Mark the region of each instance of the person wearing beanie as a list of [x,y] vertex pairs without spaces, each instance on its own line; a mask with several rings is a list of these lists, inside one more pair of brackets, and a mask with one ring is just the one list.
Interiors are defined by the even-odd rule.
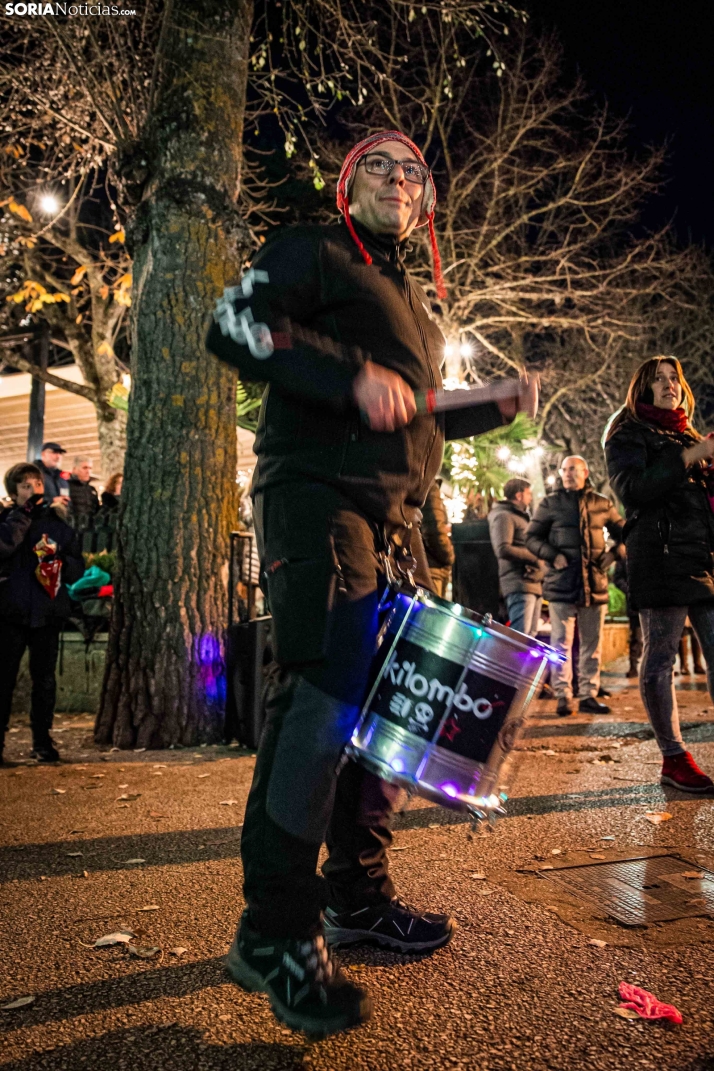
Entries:
[[[414,910],[399,900],[387,867],[391,819],[402,793],[353,762],[339,763],[363,702],[375,645],[387,553],[423,587],[432,588],[419,531],[420,509],[441,466],[444,440],[479,434],[513,419],[517,400],[438,414],[417,415],[414,391],[440,388],[444,341],[426,292],[410,277],[404,262],[407,240],[416,227],[429,227],[436,298],[445,297],[434,229],[436,192],[430,170],[416,144],[399,132],[386,130],[364,139],[347,154],[336,189],[340,223],[289,228],[268,239],[239,283],[218,300],[206,347],[247,380],[266,382],[255,445],[258,458],[252,491],[264,587],[272,616],[274,663],[265,693],[265,721],[244,822],[241,847],[246,908],[227,960],[228,973],[245,989],[266,992],[278,1020],[314,1036],[324,1036],[363,1022],[370,1014],[369,996],[336,968],[331,948],[367,939],[400,953],[430,951],[448,943],[456,925],[448,915]],[[329,849],[320,880],[315,873],[322,842]]]

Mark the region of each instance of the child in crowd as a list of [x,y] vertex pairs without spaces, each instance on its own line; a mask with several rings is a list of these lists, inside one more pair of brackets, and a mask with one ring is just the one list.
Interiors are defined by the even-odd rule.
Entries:
[[60,510],[43,503],[43,478],[37,466],[28,463],[13,466],[5,475],[5,485],[13,504],[0,512],[0,758],[11,711],[12,698],[23,653],[29,648],[29,669],[32,682],[31,719],[33,746],[31,756],[41,762],[56,762],[60,758],[50,735],[56,694],[55,674],[61,625],[70,613],[70,600],[65,587],[78,579],[85,570],[77,533],[63,520]]

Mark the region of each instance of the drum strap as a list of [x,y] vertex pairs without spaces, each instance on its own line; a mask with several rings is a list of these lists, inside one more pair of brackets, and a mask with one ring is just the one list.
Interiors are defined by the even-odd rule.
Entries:
[[382,526],[380,532],[382,545],[379,554],[389,588],[399,590],[406,587],[413,591],[417,588],[413,577],[417,567],[417,562],[411,550],[411,543],[413,528],[411,524],[404,527],[396,528],[389,531],[386,526]]

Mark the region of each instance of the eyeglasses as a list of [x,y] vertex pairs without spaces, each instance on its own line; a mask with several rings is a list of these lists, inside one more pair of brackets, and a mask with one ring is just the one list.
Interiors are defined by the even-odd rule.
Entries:
[[368,154],[358,162],[358,166],[363,163],[367,173],[384,177],[389,176],[397,163],[401,167],[405,180],[416,184],[425,185],[430,175],[429,169],[412,159],[397,161],[385,156],[377,154]]

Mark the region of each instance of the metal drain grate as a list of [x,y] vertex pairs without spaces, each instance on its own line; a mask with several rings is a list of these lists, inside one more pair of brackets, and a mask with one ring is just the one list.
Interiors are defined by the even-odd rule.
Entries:
[[[639,925],[705,915],[714,915],[714,873],[670,855],[653,857],[641,857],[614,862],[594,863],[540,872],[542,876],[603,909],[611,916],[628,925]],[[701,872],[705,877],[693,879],[684,877],[685,872]]]

